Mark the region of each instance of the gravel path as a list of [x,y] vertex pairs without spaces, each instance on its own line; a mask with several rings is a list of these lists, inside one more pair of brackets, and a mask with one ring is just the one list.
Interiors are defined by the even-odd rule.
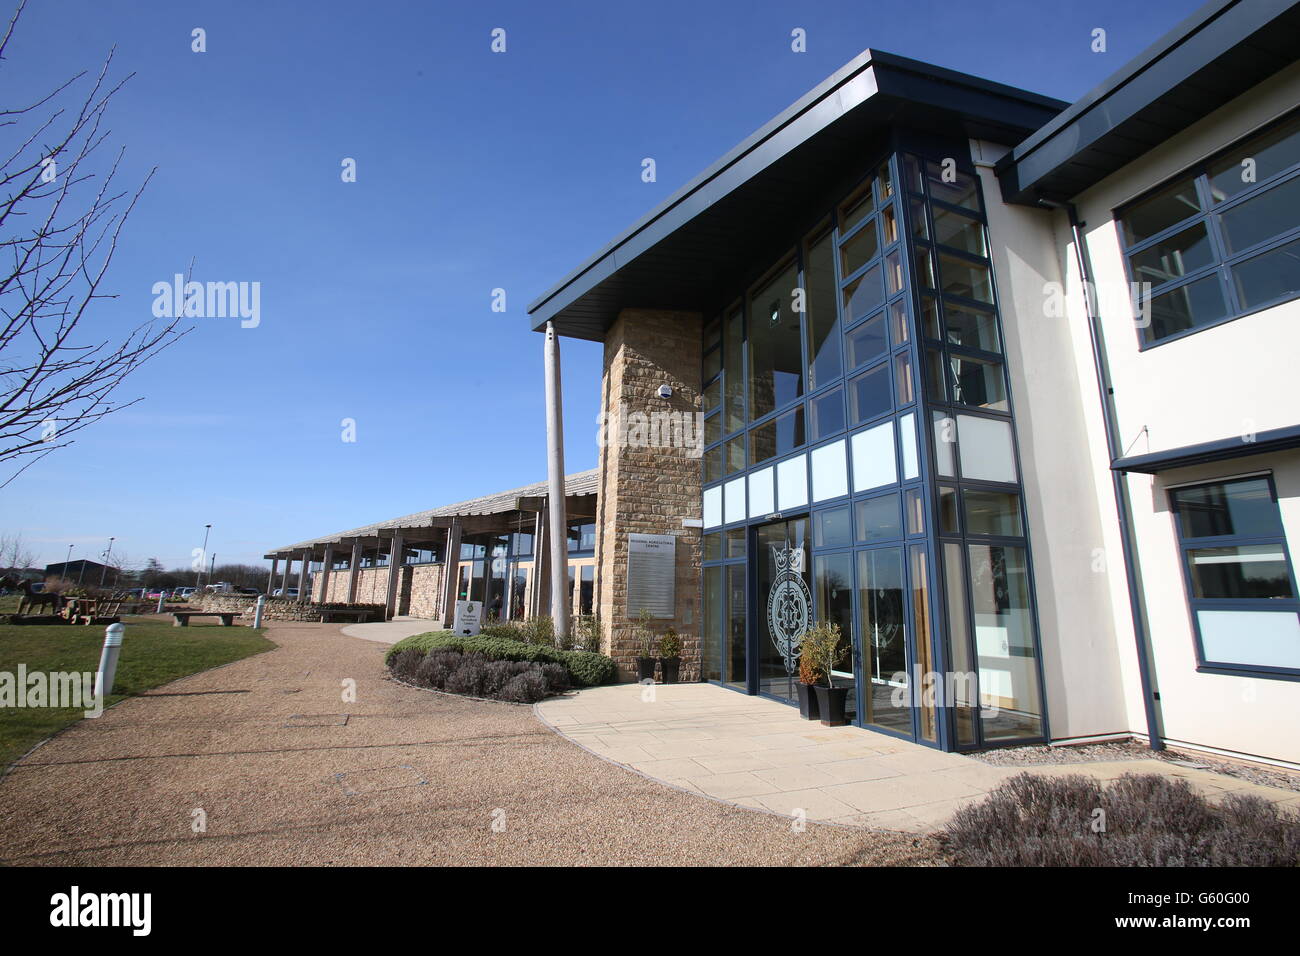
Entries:
[[[545,729],[528,708],[438,696],[385,679],[383,645],[344,636],[337,625],[284,624],[269,631],[278,649],[173,683],[73,726],[21,760],[0,783],[0,864],[117,865],[521,865],[544,864],[708,865],[929,864],[936,861],[932,842],[903,834],[810,824],[799,834],[787,818],[731,807],[669,788],[599,760]],[[344,702],[344,681],[355,680],[356,702]]]
[[1003,748],[971,755],[983,762],[996,766],[1062,765],[1106,761],[1141,759],[1163,761],[1185,766],[1206,769],[1255,784],[1300,792],[1300,773],[1264,765],[1221,758],[1206,754],[1169,748],[1158,752],[1152,751],[1147,745],[1132,739],[1092,744],[1053,747],[1037,746]]

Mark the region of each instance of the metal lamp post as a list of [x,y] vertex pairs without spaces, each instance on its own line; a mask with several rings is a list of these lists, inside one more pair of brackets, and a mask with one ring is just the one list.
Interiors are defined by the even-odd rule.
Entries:
[[68,548],[67,556],[65,558],[65,564],[62,575],[66,580],[70,567],[70,561],[72,552],[74,545],[70,544]]
[[205,524],[205,532],[201,554],[201,559],[199,567],[196,572],[196,588],[200,587],[202,582],[203,562],[202,558],[206,558],[207,551],[206,550],[210,531],[212,524]]
[[108,541],[108,545],[103,555],[105,562],[101,570],[101,577],[100,586],[104,587],[106,575],[108,568],[108,562],[111,556],[111,550],[115,537],[110,537]]

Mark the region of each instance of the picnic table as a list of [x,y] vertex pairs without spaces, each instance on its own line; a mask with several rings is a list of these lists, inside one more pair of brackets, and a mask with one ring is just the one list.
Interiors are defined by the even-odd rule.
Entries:
[[184,611],[173,611],[172,615],[174,619],[173,626],[178,627],[188,626],[190,617],[218,617],[221,621],[221,625],[225,627],[234,626],[234,619],[240,615],[240,611],[222,612]]

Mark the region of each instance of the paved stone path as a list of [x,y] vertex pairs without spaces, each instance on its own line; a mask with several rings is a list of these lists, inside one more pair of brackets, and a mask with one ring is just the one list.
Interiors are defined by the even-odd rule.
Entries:
[[[638,776],[586,752],[544,726],[529,707],[466,700],[408,687],[386,679],[383,644],[343,636],[338,625],[276,623],[269,631],[275,650],[172,683],[113,707],[97,720],[83,720],[35,750],[0,780],[0,865],[248,864],[263,865],[787,864],[791,865],[924,863],[933,860],[931,843],[903,834],[811,824],[801,833],[788,819],[710,802]],[[355,703],[343,700],[343,681],[356,681]]]
[[1262,786],[1216,773],[1148,759],[1045,766],[995,767],[962,755],[947,753],[860,728],[829,728],[801,719],[795,708],[763,698],[750,697],[709,684],[656,685],[653,699],[645,700],[639,684],[586,689],[575,695],[538,703],[537,714],[562,734],[596,754],[652,778],[718,800],[786,815],[800,807],[811,820],[923,833],[938,829],[958,807],[979,799],[1004,779],[1022,771],[1050,774],[1088,774],[1108,781],[1126,772],[1155,773],[1186,779],[1214,799],[1232,792],[1248,792],[1300,810],[1300,793]]
[[436,630],[442,630],[441,622],[407,617],[397,617],[388,621],[353,624],[344,626],[341,631],[346,635],[389,645],[393,644],[407,637]]

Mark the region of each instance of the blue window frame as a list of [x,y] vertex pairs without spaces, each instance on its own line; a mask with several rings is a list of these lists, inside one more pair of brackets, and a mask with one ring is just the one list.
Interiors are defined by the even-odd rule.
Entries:
[[1271,475],[1261,475],[1171,488],[1170,499],[1176,528],[1200,670],[1294,679],[1300,676],[1300,601]]
[[1151,283],[1134,289],[1133,299],[1142,312],[1137,321],[1141,349],[1179,338],[1300,296],[1300,112],[1296,112],[1241,140],[1116,211],[1130,283]]

